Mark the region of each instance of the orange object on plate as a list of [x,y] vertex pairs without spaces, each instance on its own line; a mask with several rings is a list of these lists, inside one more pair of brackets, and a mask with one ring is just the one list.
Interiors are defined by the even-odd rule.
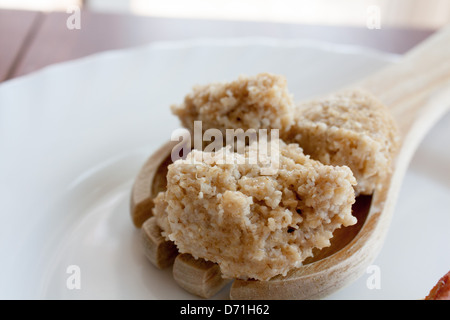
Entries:
[[425,300],[450,300],[450,270],[448,273],[441,278],[435,286],[431,289],[430,293],[426,296]]

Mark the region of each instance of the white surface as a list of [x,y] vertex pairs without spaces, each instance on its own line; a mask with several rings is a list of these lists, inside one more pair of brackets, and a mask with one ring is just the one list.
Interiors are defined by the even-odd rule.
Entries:
[[[178,287],[172,279],[170,270],[158,271],[144,258],[138,239],[138,231],[132,226],[128,206],[130,189],[135,176],[146,159],[157,147],[170,138],[171,131],[179,127],[179,121],[169,112],[169,105],[180,102],[194,84],[233,79],[243,73],[271,72],[285,75],[297,100],[328,92],[353,82],[393,62],[396,57],[357,48],[298,41],[281,41],[266,39],[246,39],[240,40],[163,43],[122,51],[109,52],[50,67],[31,75],[3,83],[0,88],[0,298],[105,299],[172,299],[195,298]],[[369,274],[329,297],[335,299],[421,299],[450,267],[449,162],[450,116],[446,116],[427,137],[417,153],[408,172],[386,242],[381,253],[375,263],[380,269],[380,289],[369,289],[366,284]],[[81,271],[81,289],[69,290],[66,285],[69,265],[78,265]],[[227,290],[223,290],[214,298],[228,298]]]

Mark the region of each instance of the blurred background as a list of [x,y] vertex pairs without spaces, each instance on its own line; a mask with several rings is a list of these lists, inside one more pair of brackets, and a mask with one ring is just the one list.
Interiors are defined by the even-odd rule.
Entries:
[[428,37],[436,30],[450,23],[450,0],[167,0],[0,0],[0,49],[0,82],[29,73],[52,64],[79,58],[102,51],[126,48],[159,41],[173,41],[202,38],[217,39],[251,37],[266,37],[282,39],[309,39],[326,42],[361,46],[392,53],[403,54]]
[[450,22],[450,1],[446,0],[308,0],[163,0],[22,0],[0,0],[0,8],[51,11],[65,11],[71,5],[76,5],[92,11],[103,12],[126,13],[145,16],[181,18],[229,20],[282,22],[291,23],[330,25],[366,26],[368,10],[374,9],[379,10],[382,27],[417,28],[436,29]]

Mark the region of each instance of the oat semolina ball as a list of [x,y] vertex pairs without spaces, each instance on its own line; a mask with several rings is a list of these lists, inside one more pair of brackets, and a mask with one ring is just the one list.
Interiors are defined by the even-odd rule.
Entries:
[[298,143],[308,155],[324,164],[333,165],[346,165],[350,167],[358,183],[355,188],[356,194],[372,194],[377,187],[387,175],[391,173],[395,154],[399,145],[398,131],[396,124],[387,108],[369,93],[361,90],[351,90],[342,92],[323,98],[304,102],[300,104],[295,114],[295,121],[289,133],[284,137],[286,141]]
[[193,131],[194,127],[194,121],[198,120],[202,121],[202,130],[219,129],[225,134],[225,129],[256,129],[272,129],[289,130],[293,120],[294,104],[292,95],[288,91],[286,79],[282,76],[264,73],[253,76],[240,76],[237,80],[230,82],[218,82],[205,85],[199,85],[194,87],[191,93],[186,95],[183,104],[171,106],[173,113],[178,116],[184,127]]
[[258,144],[254,143],[247,147],[244,154],[234,153],[228,146],[211,153],[194,150],[184,160],[180,159],[168,166],[167,190],[158,194],[155,200],[154,214],[165,238],[174,242],[181,253],[189,253],[196,258],[202,258],[219,264],[223,277],[232,278],[267,280],[277,275],[285,275],[290,270],[301,265],[303,260],[312,255],[312,249],[329,246],[333,231],[338,228],[355,224],[357,219],[352,215],[351,207],[355,200],[354,186],[356,181],[349,167],[324,165],[306,156],[297,144],[286,144],[278,139],[278,150],[271,152],[272,163],[277,168],[268,175],[263,174],[262,165],[267,159],[254,159]]

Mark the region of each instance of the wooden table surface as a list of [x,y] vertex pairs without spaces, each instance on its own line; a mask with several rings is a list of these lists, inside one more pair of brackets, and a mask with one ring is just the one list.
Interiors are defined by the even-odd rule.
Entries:
[[80,15],[81,28],[70,30],[66,23],[71,14],[64,12],[51,12],[47,13],[30,11],[0,10],[0,82],[29,73],[51,64],[78,58],[101,51],[135,46],[156,41],[177,40],[195,38],[221,38],[258,36],[282,38],[286,39],[303,38],[322,40],[336,43],[360,45],[394,53],[404,53],[434,32],[431,30],[394,29],[386,28],[371,30],[364,27],[350,27],[318,26],[281,23],[201,20],[156,18],[129,15],[96,13],[83,10]]

